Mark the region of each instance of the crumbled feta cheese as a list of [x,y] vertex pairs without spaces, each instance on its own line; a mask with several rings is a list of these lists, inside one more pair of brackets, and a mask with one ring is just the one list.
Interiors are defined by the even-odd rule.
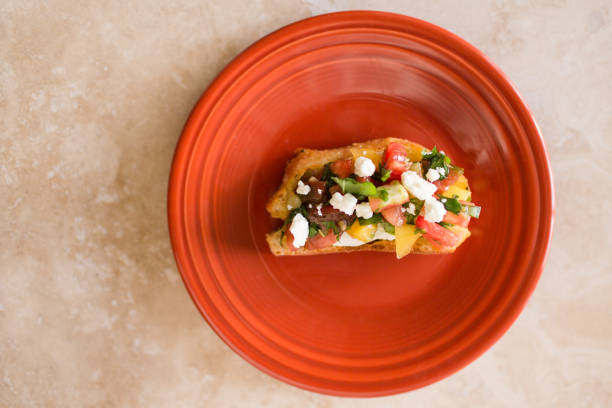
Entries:
[[444,175],[446,172],[444,168],[443,167],[439,167],[435,169],[438,173],[439,173],[440,177],[444,176]]
[[415,203],[410,202],[408,205],[407,210],[408,213],[414,216],[415,214],[416,216],[416,208],[414,204]]
[[317,212],[317,213],[319,216],[323,216],[322,211],[321,213],[321,209],[323,205],[323,204],[319,204],[316,206]]
[[332,207],[343,212],[348,215],[352,215],[354,211],[357,204],[357,198],[352,195],[353,194],[348,193],[344,195],[336,191],[333,195],[330,201]]
[[447,199],[446,198],[442,198],[441,201],[442,203],[446,203],[447,201]]
[[425,211],[425,215],[424,217],[426,221],[433,222],[438,222],[442,221],[446,212],[444,205],[433,197],[430,197],[425,200],[425,206],[424,204]]
[[403,186],[414,196],[420,200],[424,200],[429,197],[433,195],[437,189],[437,186],[425,180],[419,176],[416,172],[412,171],[407,171],[402,174],[401,178]]
[[309,185],[303,183],[302,180],[298,180],[298,185],[296,189],[296,193],[302,195],[307,195],[310,191],[311,189]]
[[319,188],[318,190],[317,188],[317,193],[320,194],[324,193],[323,192],[323,190]]
[[292,223],[290,227],[290,231],[294,238],[293,243],[293,247],[298,248],[304,246],[309,234],[309,225],[307,220],[302,214],[298,213],[293,217]]
[[335,243],[332,245],[339,247],[350,247],[359,246],[364,244],[364,242],[351,236],[351,235],[346,232],[345,232],[340,235],[340,239]]
[[312,204],[310,202],[308,205],[309,210],[310,209],[312,208]]
[[378,224],[377,227],[373,240],[394,240],[395,236],[385,231],[383,226],[380,224]]
[[354,172],[357,176],[364,177],[372,176],[376,169],[376,167],[373,162],[369,158],[365,157],[358,157],[355,161],[354,168]]
[[293,208],[294,207],[289,204],[287,206],[288,211],[289,210],[292,210]]
[[426,176],[427,180],[428,180],[431,182],[435,181],[440,179],[440,173],[435,169],[431,168],[427,171]]
[[368,219],[372,217],[373,216],[373,212],[369,203],[370,202],[365,202],[358,204],[356,207],[356,216],[364,219]]

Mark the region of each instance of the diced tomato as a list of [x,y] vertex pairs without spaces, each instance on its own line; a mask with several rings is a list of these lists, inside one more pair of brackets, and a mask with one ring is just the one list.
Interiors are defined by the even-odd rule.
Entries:
[[353,173],[354,167],[352,158],[345,160],[338,160],[330,164],[330,170],[340,178],[346,178]]
[[322,236],[319,234],[317,234],[313,237],[308,238],[305,245],[306,249],[312,250],[313,249],[320,249],[329,247],[336,243],[337,239],[335,233],[331,229],[326,236]]
[[384,202],[381,198],[369,196],[371,197],[368,198],[370,206],[373,212],[377,211],[378,209],[382,207]]
[[382,216],[391,224],[395,226],[399,226],[403,225],[406,219],[402,211],[402,205],[394,205],[384,208],[381,212]]
[[285,233],[286,237],[286,246],[289,250],[293,251],[297,250],[297,248],[293,246],[294,237],[293,236],[289,229],[287,229]]
[[435,223],[431,222],[425,220],[423,216],[419,216],[415,221],[416,227],[426,231],[425,237],[431,240],[437,241],[440,245],[445,246],[453,246],[459,241],[459,237],[449,230]]
[[389,180],[398,180],[401,178],[401,174],[406,171],[406,150],[404,146],[396,142],[391,142],[387,147],[384,157],[384,166],[391,171],[391,176],[390,174]]
[[458,200],[459,203],[463,205],[470,206],[474,206],[476,205],[472,202],[462,200]]
[[455,214],[449,211],[447,211],[444,217],[443,221],[459,226],[464,227],[468,227],[470,221],[470,217],[468,217],[460,213],[461,214]]
[[452,185],[456,182],[461,174],[453,169],[451,169],[448,176],[444,179],[442,180],[438,180],[433,182],[438,188],[436,192],[437,193],[441,193],[445,191]]
[[361,182],[372,182],[372,178],[369,176],[365,177],[357,176],[356,179],[356,181]]
[[425,239],[435,248],[433,249],[440,250],[444,248],[436,241],[432,239],[427,235],[424,235]]

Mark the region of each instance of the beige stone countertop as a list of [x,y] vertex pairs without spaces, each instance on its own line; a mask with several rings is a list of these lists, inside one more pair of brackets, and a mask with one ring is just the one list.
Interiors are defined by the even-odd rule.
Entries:
[[[612,4],[609,0],[431,1],[384,0],[253,0],[169,1],[113,0],[98,2],[62,0],[1,0],[0,15],[0,407],[599,407],[612,406],[612,181]],[[210,81],[237,53],[262,36],[289,23],[315,14],[348,9],[375,9],[398,12],[430,21],[455,32],[482,50],[506,72],[531,107],[545,137],[553,166],[556,194],[556,217],[551,249],[542,278],[527,307],[509,332],[491,349],[459,373],[423,389],[397,396],[361,400],[331,397],[303,391],[267,376],[237,356],[215,335],[194,307],[177,272],[168,238],[166,215],[166,186],[174,147],[190,110]]]

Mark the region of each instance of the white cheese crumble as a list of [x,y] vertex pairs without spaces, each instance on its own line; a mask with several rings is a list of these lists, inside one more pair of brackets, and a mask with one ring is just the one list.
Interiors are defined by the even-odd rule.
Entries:
[[335,243],[332,245],[339,247],[350,247],[359,246],[363,244],[364,244],[364,242],[351,236],[351,235],[346,232],[345,232],[340,235],[340,236],[339,240]]
[[372,160],[366,157],[358,157],[355,161],[354,167],[354,171],[357,176],[361,177],[365,177],[372,176],[376,169],[376,167]]
[[306,195],[310,192],[311,188],[309,185],[303,183],[302,180],[298,180],[298,185],[296,189],[296,193],[302,195]]
[[323,215],[321,211],[322,205],[324,204],[319,204],[316,206],[317,212],[317,213],[320,217],[321,216]]
[[438,173],[439,173],[440,177],[444,176],[445,172],[445,169],[443,167],[439,167],[435,169]]
[[290,227],[290,231],[294,238],[293,243],[293,247],[298,248],[304,246],[309,234],[309,225],[307,220],[302,214],[298,213],[293,217],[292,223]]
[[411,215],[416,215],[416,208],[414,204],[415,203],[410,202],[408,205],[407,210],[407,212]]
[[288,203],[287,208],[288,210],[292,210],[293,208],[293,206],[289,204]]
[[437,169],[430,168],[427,172],[426,175],[427,180],[428,180],[431,182],[435,181],[440,179],[440,174]]
[[369,203],[370,202],[365,202],[358,204],[356,207],[356,216],[364,219],[368,219],[372,217],[373,216],[373,212]]
[[373,238],[373,240],[394,240],[395,236],[385,231],[383,226],[381,224],[377,224],[377,229]]
[[424,200],[429,197],[433,195],[437,189],[437,186],[425,180],[419,176],[416,172],[412,171],[407,171],[402,174],[401,178],[403,186],[414,196],[421,200]]
[[317,193],[320,194],[324,193],[323,192],[323,190],[321,189],[317,189]]
[[332,207],[343,212],[348,215],[352,215],[354,211],[357,204],[357,198],[352,195],[353,194],[348,193],[344,195],[336,191],[333,195],[330,201]]
[[438,222],[442,221],[446,212],[444,205],[433,197],[430,197],[425,200],[425,206],[424,204],[425,211],[425,215],[424,217],[426,221],[433,222]]

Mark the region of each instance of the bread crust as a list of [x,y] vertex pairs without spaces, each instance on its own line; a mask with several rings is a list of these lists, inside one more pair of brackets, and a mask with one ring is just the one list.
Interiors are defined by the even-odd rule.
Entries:
[[[290,195],[294,193],[298,181],[306,170],[322,168],[325,164],[333,161],[357,157],[364,151],[382,156],[387,146],[394,141],[400,143],[407,149],[407,157],[412,161],[420,160],[423,146],[403,139],[393,138],[383,138],[332,149],[321,150],[307,149],[298,149],[295,156],[288,163],[280,186],[267,203],[266,208],[271,217],[283,220],[290,214],[287,205]],[[344,247],[334,246],[320,249],[292,248],[284,248],[281,229],[265,235],[272,254],[279,256],[290,255],[312,255],[355,252],[360,251],[395,252],[395,241],[378,240],[355,247]],[[455,246],[436,249],[429,241],[422,237],[415,242],[411,254],[434,254],[453,253],[470,235],[470,231],[466,228],[458,226],[450,227],[460,238]]]

